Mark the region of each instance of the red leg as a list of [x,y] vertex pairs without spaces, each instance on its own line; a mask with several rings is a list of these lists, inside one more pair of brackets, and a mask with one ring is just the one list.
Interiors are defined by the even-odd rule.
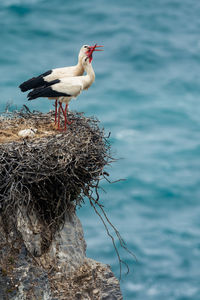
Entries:
[[63,109],[62,105],[61,103],[61,107],[65,120],[64,126],[65,124],[64,129],[65,131],[67,127],[66,128],[67,121],[66,114],[64,110]]
[[67,128],[66,124],[67,126],[67,124],[70,125],[73,123],[67,120],[67,112],[68,104],[66,104],[65,108],[65,112],[63,109],[62,104],[61,107],[65,120],[65,125],[64,130],[68,129]]
[[66,121],[68,125],[71,125],[72,123],[72,121],[68,121],[67,119],[67,115],[68,105],[67,103],[65,107],[65,111]]
[[65,109],[65,111],[62,106],[62,102],[59,101],[58,117],[58,130],[61,130],[60,125],[60,113],[61,109],[64,116],[65,121],[64,124],[64,130],[68,129],[67,128],[67,124],[69,125],[73,122],[68,121],[67,118],[67,112],[68,104],[66,104]]
[[58,102],[56,98],[55,103],[55,126],[57,122],[57,102]]
[[58,116],[58,128],[56,129],[60,130],[60,108],[62,107],[60,101],[59,103]]

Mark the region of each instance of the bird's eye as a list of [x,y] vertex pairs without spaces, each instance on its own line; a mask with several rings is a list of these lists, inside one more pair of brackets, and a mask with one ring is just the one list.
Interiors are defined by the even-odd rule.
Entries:
[[85,48],[89,47],[85,45],[84,48]]
[[89,57],[86,57],[85,59],[85,63],[86,62]]

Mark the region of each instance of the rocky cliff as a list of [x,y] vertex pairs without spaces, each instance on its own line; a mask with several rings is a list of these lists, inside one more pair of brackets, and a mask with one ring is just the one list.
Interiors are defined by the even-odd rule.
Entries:
[[18,215],[18,226],[7,233],[4,231],[5,223],[1,218],[0,222],[0,300],[14,299],[21,300],[57,300],[64,299],[68,300],[81,299],[87,300],[92,299],[102,299],[106,300],[111,299],[122,299],[119,282],[111,271],[109,266],[93,260],[86,257],[85,253],[86,249],[86,245],[81,224],[74,212],[70,217],[66,218],[66,222],[61,231],[56,234],[48,251],[43,254],[40,252],[43,237],[40,231],[40,224],[33,215],[31,223],[35,223],[33,229],[28,220],[23,218],[21,214]]

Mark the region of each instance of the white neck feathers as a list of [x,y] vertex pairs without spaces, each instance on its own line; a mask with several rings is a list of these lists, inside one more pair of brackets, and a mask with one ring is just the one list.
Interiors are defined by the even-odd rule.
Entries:
[[83,85],[83,89],[87,89],[91,86],[95,79],[95,74],[92,66],[91,63],[89,63],[85,66],[84,67],[85,72],[86,70],[87,75],[85,76],[84,77]]

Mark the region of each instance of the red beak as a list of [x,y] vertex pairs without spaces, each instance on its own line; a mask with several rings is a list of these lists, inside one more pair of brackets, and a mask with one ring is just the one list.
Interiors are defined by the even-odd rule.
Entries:
[[103,49],[95,49],[101,47],[102,47],[104,46],[95,44],[94,46],[90,46],[88,52],[87,50],[87,54],[89,58],[89,59],[90,64],[93,58],[92,55],[94,51],[103,51]]

